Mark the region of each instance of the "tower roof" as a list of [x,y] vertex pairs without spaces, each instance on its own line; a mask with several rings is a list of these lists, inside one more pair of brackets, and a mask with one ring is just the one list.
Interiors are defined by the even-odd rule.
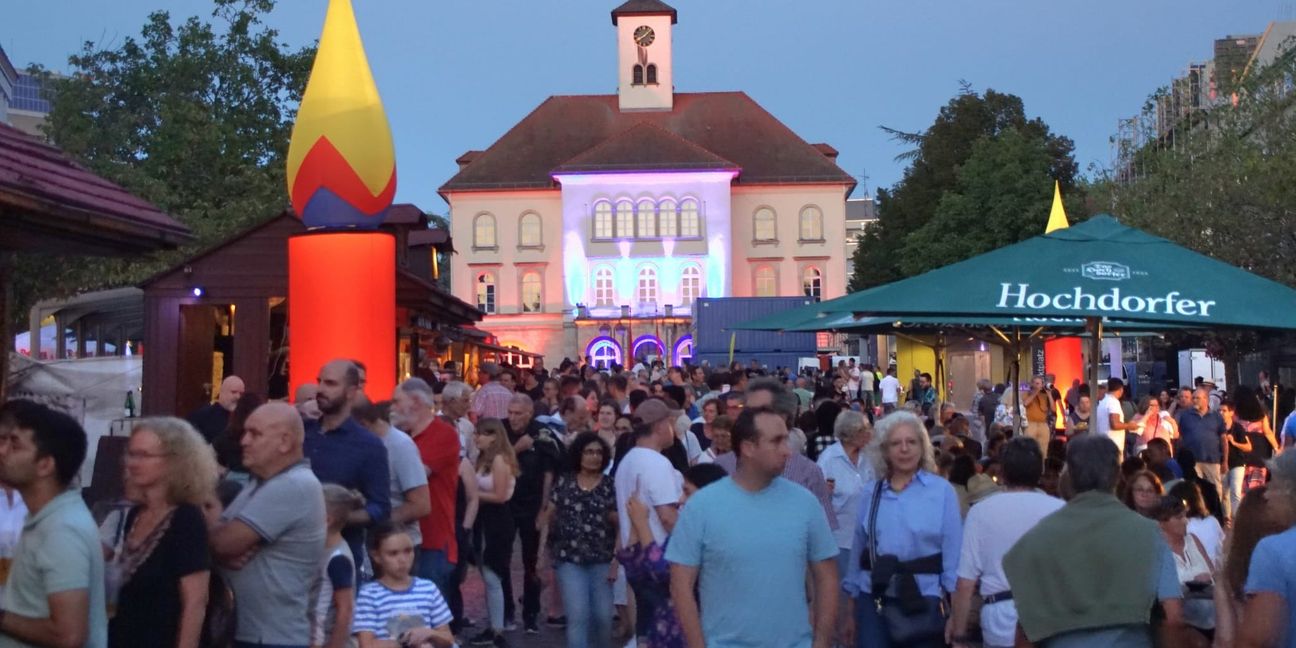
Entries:
[[648,15],[670,15],[672,25],[677,23],[677,12],[674,8],[659,0],[628,0],[611,12],[612,24],[617,25],[619,16]]
[[739,169],[738,165],[649,122],[640,122],[588,150],[568,160],[555,169],[555,173],[572,172],[607,172],[664,169],[676,170]]

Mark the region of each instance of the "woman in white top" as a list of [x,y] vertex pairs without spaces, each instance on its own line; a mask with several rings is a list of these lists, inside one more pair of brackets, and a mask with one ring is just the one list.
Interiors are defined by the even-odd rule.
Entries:
[[479,452],[476,466],[479,506],[473,532],[473,544],[485,586],[486,600],[490,627],[474,639],[474,643],[493,642],[504,630],[504,597],[501,576],[509,569],[515,528],[513,518],[508,506],[520,471],[514,450],[500,419],[485,418],[478,421],[474,439]]
[[844,409],[837,417],[833,426],[833,433],[838,442],[828,447],[820,454],[817,463],[824,475],[832,495],[832,505],[838,521],[838,530],[833,532],[839,548],[838,565],[840,574],[845,574],[853,542],[857,515],[860,507],[859,498],[865,486],[875,480],[871,466],[865,455],[865,449],[873,437],[873,429],[862,413]]
[[1214,563],[1219,563],[1225,534],[1219,520],[1209,513],[1198,485],[1184,480],[1176,480],[1167,493],[1185,503],[1188,519],[1187,532],[1198,539],[1206,551],[1207,557]]
[[1188,509],[1182,500],[1172,495],[1164,496],[1156,514],[1156,518],[1175,559],[1178,577],[1183,587],[1184,598],[1183,615],[1186,624],[1208,635],[1215,629],[1214,574],[1214,565],[1202,543],[1188,531]]

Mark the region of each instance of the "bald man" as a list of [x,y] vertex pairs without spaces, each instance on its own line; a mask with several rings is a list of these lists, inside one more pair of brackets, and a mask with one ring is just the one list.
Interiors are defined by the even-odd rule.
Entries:
[[227,427],[230,414],[235,408],[245,389],[244,381],[240,377],[232,375],[225,378],[220,385],[217,395],[216,401],[200,408],[191,413],[187,419],[203,436],[211,444]]
[[220,523],[210,532],[210,546],[238,602],[236,646],[306,646],[310,644],[309,595],[324,556],[325,514],[321,485],[303,455],[304,427],[298,411],[290,404],[275,402],[260,406],[248,417],[242,442],[243,462],[253,479],[223,513]]

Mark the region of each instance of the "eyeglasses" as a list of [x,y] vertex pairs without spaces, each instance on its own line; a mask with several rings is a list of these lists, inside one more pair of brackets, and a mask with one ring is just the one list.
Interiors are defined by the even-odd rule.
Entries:
[[582,452],[582,455],[597,456],[602,456],[605,454],[601,448],[594,447],[585,448]]

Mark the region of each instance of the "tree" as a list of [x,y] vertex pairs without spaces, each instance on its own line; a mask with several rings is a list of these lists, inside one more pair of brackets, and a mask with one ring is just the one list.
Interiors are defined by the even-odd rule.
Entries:
[[[1246,270],[1290,286],[1296,286],[1296,211],[1296,142],[1296,47],[1236,85],[1237,101],[1225,96],[1218,104],[1191,112],[1171,127],[1154,128],[1158,100],[1169,92],[1161,89],[1144,105],[1142,146],[1133,152],[1131,169],[1111,169],[1094,180],[1089,190],[1100,211],[1111,211],[1130,224]],[[1237,333],[1217,332],[1193,339],[1225,361],[1230,384],[1237,384],[1237,360],[1241,355],[1289,337],[1259,336],[1252,332]],[[1274,309],[1290,308],[1291,304],[1273,304]]]
[[[215,0],[211,22],[192,17],[174,25],[167,11],[152,12],[138,37],[128,37],[116,48],[104,48],[89,42],[69,59],[69,75],[62,77],[44,76],[54,95],[45,132],[53,142],[93,170],[177,217],[194,231],[197,240],[185,250],[140,258],[69,263],[62,259],[18,258],[15,298],[26,307],[38,299],[137,282],[173,262],[287,206],[285,158],[295,109],[310,71],[315,47],[293,49],[278,40],[278,32],[262,25],[262,17],[273,9],[274,0]],[[26,317],[21,306],[14,314],[18,320]]]
[[[1038,229],[1028,235],[1041,234],[1048,212],[1052,179],[1059,180],[1065,195],[1074,193],[1077,169],[1071,140],[1054,134],[1040,118],[1027,119],[1021,98],[990,89],[979,95],[965,83],[958,94],[940,111],[932,125],[920,133],[907,133],[883,127],[897,139],[916,146],[898,158],[911,161],[901,180],[890,189],[878,191],[878,222],[863,234],[854,258],[855,272],[849,287],[853,292],[909,276],[918,271],[955,262],[992,248],[954,244],[940,249],[908,246],[911,235],[930,240],[934,231],[926,228],[945,204],[946,219],[963,220],[990,196],[999,196],[993,203],[1021,205],[1033,213],[984,211],[976,223],[994,232],[1012,232],[1017,238],[996,239],[995,246],[1019,241],[1024,228],[997,224],[1004,217],[1013,222],[1032,217],[1038,219]],[[1023,183],[1005,173],[995,173],[982,164],[983,172],[961,179],[961,170],[979,150],[984,158],[999,158],[1014,151],[1031,159],[1011,162],[1023,169],[1042,170],[1045,189]],[[1000,147],[994,142],[1009,132],[1023,145]],[[949,197],[961,189],[977,194],[959,200]],[[936,255],[917,260],[906,257],[917,250]],[[971,232],[962,229],[952,231],[961,237]]]

